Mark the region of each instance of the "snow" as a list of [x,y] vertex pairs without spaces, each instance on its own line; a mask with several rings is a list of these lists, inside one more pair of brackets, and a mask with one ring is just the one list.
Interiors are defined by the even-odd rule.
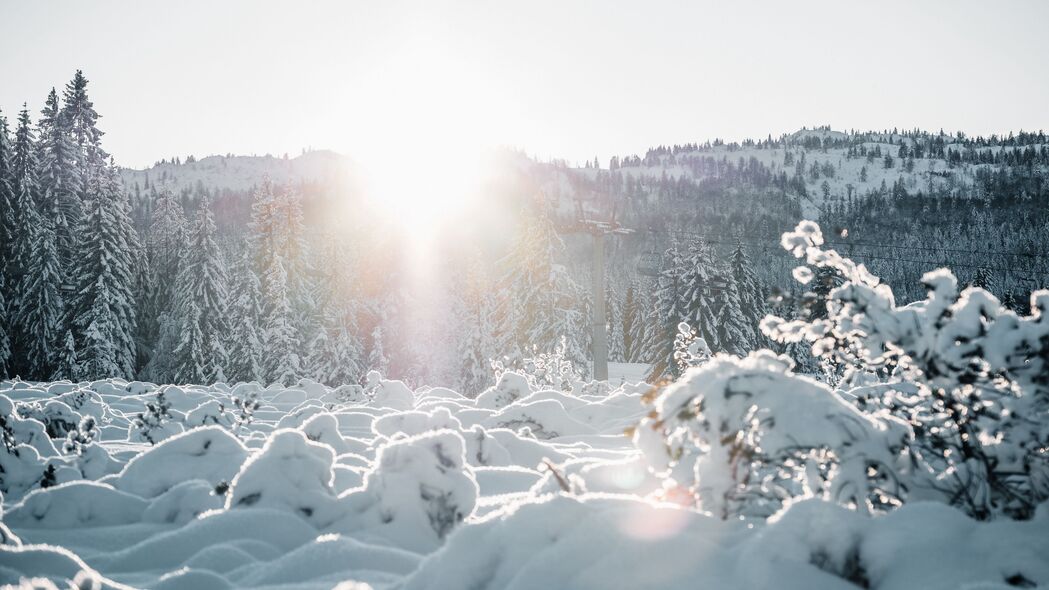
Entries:
[[[102,588],[252,588],[493,589],[646,587],[695,588],[847,589],[860,582],[881,590],[1009,587],[1009,580],[1049,585],[1049,508],[1043,506],[1033,520],[978,522],[943,504],[914,501],[888,513],[843,507],[830,493],[837,477],[854,484],[857,476],[844,467],[824,483],[827,492],[763,507],[765,518],[722,518],[719,509],[731,504],[729,459],[722,453],[690,454],[686,440],[712,450],[720,430],[687,420],[682,412],[701,398],[711,423],[746,433],[766,455],[807,444],[886,461],[902,425],[857,411],[838,391],[808,377],[792,374],[789,362],[768,352],[741,358],[716,356],[660,390],[629,381],[648,367],[615,367],[608,388],[543,389],[521,374],[508,372],[474,400],[448,389],[410,386],[375,374],[355,400],[313,382],[263,388],[257,384],[167,387],[111,381],[54,384],[0,383],[0,405],[14,433],[17,455],[0,447],[4,527],[0,529],[0,585],[42,576],[61,588],[78,575],[96,578]],[[71,456],[39,419],[18,417],[23,403],[58,408],[52,416],[95,416],[98,433]],[[182,431],[154,444],[128,436],[130,424],[160,390],[171,403],[170,430]],[[229,414],[232,396],[254,394],[262,403],[251,424],[239,424]],[[870,382],[847,391],[854,398],[893,391],[912,396],[916,389]],[[673,483],[703,487],[698,510]],[[39,480],[48,464],[57,466],[57,484],[41,489]],[[683,452],[669,454],[664,441],[679,441]],[[758,434],[747,429],[753,419],[767,426]]]

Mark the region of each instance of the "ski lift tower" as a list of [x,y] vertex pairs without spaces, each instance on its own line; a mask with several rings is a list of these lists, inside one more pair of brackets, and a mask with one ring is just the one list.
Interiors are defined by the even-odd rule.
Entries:
[[616,219],[616,211],[614,206],[607,221],[590,218],[584,212],[581,202],[576,200],[576,222],[564,228],[567,233],[586,233],[592,236],[593,255],[592,260],[592,293],[593,305],[591,321],[592,341],[593,379],[601,381],[608,379],[608,348],[605,287],[605,237],[611,235],[624,235],[633,233],[633,230],[621,226]]

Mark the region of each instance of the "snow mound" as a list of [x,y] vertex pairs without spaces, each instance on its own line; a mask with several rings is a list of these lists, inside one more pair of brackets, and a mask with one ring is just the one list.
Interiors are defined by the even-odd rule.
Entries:
[[147,498],[154,498],[182,482],[193,479],[202,479],[214,486],[231,480],[247,457],[249,452],[244,445],[228,431],[218,426],[209,426],[194,429],[165,440],[130,460],[113,484],[117,488]]
[[292,512],[318,528],[325,527],[341,515],[342,508],[337,500],[333,486],[333,464],[336,456],[330,447],[309,440],[302,431],[289,429],[275,432],[258,453],[246,462],[233,480],[226,505],[227,509],[248,508],[269,508]]
[[138,522],[147,505],[146,501],[134,495],[115,489],[109,485],[85,481],[74,481],[57,486],[35,490],[4,514],[4,522],[16,528],[66,528],[108,526]]
[[464,460],[464,440],[458,433],[451,431],[439,431],[388,443],[379,449],[375,465],[366,475],[363,489],[352,490],[341,497],[349,513],[332,527],[333,531],[353,534],[363,529],[404,549],[421,552],[431,551],[437,548],[448,533],[472,513],[478,496],[478,486],[471,470]]

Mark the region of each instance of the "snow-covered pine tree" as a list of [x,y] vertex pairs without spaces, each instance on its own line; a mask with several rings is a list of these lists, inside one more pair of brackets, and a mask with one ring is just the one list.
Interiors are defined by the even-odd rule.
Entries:
[[0,377],[6,377],[10,375],[9,371],[11,358],[11,317],[6,292],[10,284],[8,266],[12,253],[13,240],[12,235],[14,220],[14,195],[12,185],[13,168],[12,159],[12,149],[8,134],[8,126],[6,118],[0,111]]
[[625,362],[638,363],[646,362],[645,355],[645,344],[649,336],[650,326],[647,320],[651,307],[649,303],[648,290],[643,288],[641,282],[633,279],[628,285],[623,306],[622,318]]
[[226,374],[232,379],[238,381],[263,381],[261,324],[262,318],[260,284],[246,253],[233,273],[233,284],[230,300],[230,312],[231,334],[229,349],[229,367]]
[[754,271],[753,266],[743,247],[742,243],[738,241],[730,258],[731,276],[735,283],[738,292],[741,308],[745,322],[746,336],[751,344],[746,350],[759,348],[764,339],[757,327],[760,322],[768,312],[764,290],[760,280]]
[[225,287],[225,269],[215,238],[216,229],[207,195],[200,202],[196,222],[191,233],[189,247],[177,283],[172,314],[181,328],[182,340],[173,352],[176,362],[175,377],[179,383],[210,383],[216,381],[224,372],[228,357],[224,342],[227,332],[227,295]]
[[527,225],[518,235],[509,255],[503,260],[508,270],[502,284],[499,318],[500,331],[505,337],[505,345],[499,346],[512,362],[517,362],[535,352],[553,351],[559,344],[562,335],[566,337],[566,357],[580,370],[584,370],[589,356],[586,350],[588,332],[581,303],[583,299],[581,289],[570,277],[566,268],[557,262],[564,256],[565,247],[546,211],[541,209],[528,219]]
[[652,312],[647,322],[649,326],[647,336],[643,344],[641,358],[652,365],[647,376],[647,381],[654,382],[668,376],[677,376],[677,366],[674,356],[674,343],[679,331],[677,326],[684,320],[685,312],[683,295],[684,287],[681,280],[684,262],[677,246],[673,245],[664,254],[662,268],[656,282]]
[[76,295],[72,303],[74,327],[79,334],[78,343],[83,377],[89,379],[112,377],[131,378],[134,366],[135,350],[133,335],[135,320],[133,289],[133,251],[137,246],[137,238],[130,224],[127,207],[127,196],[120,190],[115,177],[115,168],[103,165],[88,177],[88,186],[91,196],[80,229],[82,240],[75,267]]
[[493,322],[494,301],[488,292],[481,275],[481,266],[479,258],[475,256],[471,262],[464,281],[457,293],[455,310],[458,338],[458,390],[469,397],[473,397],[493,383],[492,360],[498,356]]
[[[154,358],[153,350],[158,350],[163,339],[161,321],[170,318],[174,307],[175,293],[178,283],[174,278],[181,276],[187,241],[187,225],[182,205],[169,190],[162,190],[157,195],[146,240],[146,254],[148,269],[148,279],[139,292],[141,304],[139,308],[139,338],[153,347],[149,354],[149,365],[145,373],[146,378],[160,382],[171,380],[170,358]],[[168,352],[172,349],[164,348]]]
[[346,274],[352,274],[351,265],[340,242],[335,236],[329,235],[323,241],[325,247],[319,251],[320,263],[315,267],[316,301],[318,305],[319,320],[310,343],[310,353],[302,370],[319,382],[333,386],[358,383],[363,375],[363,350],[359,339],[356,319],[357,297],[354,286],[346,281]]
[[684,316],[680,319],[695,329],[700,337],[704,339],[709,347],[715,352],[725,350],[717,325],[717,305],[715,301],[715,291],[712,287],[717,271],[710,248],[701,240],[695,240],[690,245],[681,268],[681,274],[678,278],[681,288],[682,301]]
[[623,318],[623,302],[619,293],[619,281],[614,279],[608,282],[608,289],[606,298],[608,346],[608,359],[612,362],[625,362],[625,338]]
[[[77,246],[76,231],[82,213],[80,195],[78,195],[75,165],[76,149],[71,137],[69,126],[65,118],[65,112],[60,109],[57,92],[52,89],[46,100],[45,107],[38,122],[39,206],[41,213],[52,221],[63,275],[68,277],[68,271],[72,268]],[[67,286],[60,283],[65,294],[71,291],[72,284]]]
[[109,156],[101,147],[101,138],[103,134],[97,127],[98,115],[87,94],[87,80],[79,69],[71,80],[66,86],[63,93],[62,120],[74,147],[73,167],[74,173],[73,179],[75,192],[80,195],[80,203],[84,205],[91,196],[90,179],[95,175],[98,168],[104,165]]
[[56,237],[51,219],[39,215],[37,228],[31,232],[35,239],[30,264],[22,278],[23,286],[19,291],[20,303],[16,320],[23,338],[19,343],[24,356],[25,377],[36,380],[46,380],[52,377],[59,360],[64,332],[63,321],[65,315],[64,304],[60,288],[62,277]]
[[67,329],[62,340],[62,346],[57,355],[54,365],[54,372],[50,379],[55,380],[67,379],[75,383],[80,379],[80,365],[77,355],[75,341],[72,330]]
[[381,324],[375,327],[372,333],[371,344],[368,354],[367,363],[367,371],[377,371],[384,376],[388,376],[390,362],[384,350],[383,337],[383,329]]
[[287,275],[284,270],[280,255],[275,252],[264,279],[264,294],[265,308],[263,322],[263,355],[264,377],[267,381],[290,385],[296,382],[300,375],[301,365],[299,354],[300,345],[298,333],[293,323],[291,304],[288,296]]
[[29,349],[35,339],[28,326],[24,322],[26,309],[34,305],[30,292],[31,274],[36,263],[37,242],[41,235],[41,217],[37,205],[37,196],[39,189],[37,182],[37,164],[33,133],[27,108],[23,106],[18,119],[11,159],[12,169],[13,205],[11,215],[11,257],[6,265],[11,296],[9,304],[11,326],[12,356],[12,373],[19,374],[25,372],[28,377],[30,357]]
[[714,295],[714,307],[716,311],[715,325],[717,336],[721,351],[741,356],[745,356],[749,350],[753,350],[754,342],[753,334],[748,330],[749,325],[743,312],[737,285],[733,277],[729,276],[724,288],[717,291]]

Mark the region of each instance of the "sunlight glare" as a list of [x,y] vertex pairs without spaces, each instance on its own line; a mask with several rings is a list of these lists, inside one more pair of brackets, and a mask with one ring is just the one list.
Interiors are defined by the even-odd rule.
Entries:
[[478,193],[483,166],[482,161],[488,145],[488,122],[492,119],[494,98],[481,83],[481,79],[465,70],[461,62],[432,49],[419,46],[406,49],[388,60],[376,71],[365,93],[363,114],[368,118],[356,126],[361,149],[356,151],[363,172],[365,192],[382,220],[403,233],[405,239],[421,245],[431,240],[437,233],[465,216]]

